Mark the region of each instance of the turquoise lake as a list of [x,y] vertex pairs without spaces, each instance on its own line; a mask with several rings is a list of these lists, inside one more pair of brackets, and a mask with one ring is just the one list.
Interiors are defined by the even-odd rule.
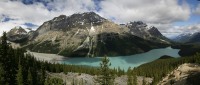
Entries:
[[[110,67],[112,68],[116,68],[120,67],[122,69],[127,70],[130,66],[131,68],[136,67],[142,64],[150,62],[159,58],[164,55],[168,55],[174,57],[181,57],[178,55],[179,49],[173,49],[170,47],[166,47],[168,48],[154,49],[144,53],[138,54],[127,56],[121,56],[109,57],[111,65]],[[68,64],[79,65],[92,66],[96,67],[100,65],[101,59],[101,57],[97,57],[93,58],[70,58],[64,61],[61,61],[61,63]]]

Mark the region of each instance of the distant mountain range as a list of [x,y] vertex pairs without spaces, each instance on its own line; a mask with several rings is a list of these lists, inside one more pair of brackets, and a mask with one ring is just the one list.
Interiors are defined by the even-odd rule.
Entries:
[[136,53],[140,53],[148,51],[155,48],[159,48],[169,46],[170,40],[165,37],[159,32],[157,28],[153,26],[149,28],[146,24],[140,21],[127,23],[128,24],[122,24],[120,25],[106,19],[93,12],[85,12],[87,13],[75,14],[69,16],[61,15],[43,23],[36,31],[27,32],[21,28],[15,28],[8,32],[8,39],[13,42],[21,44],[23,48],[25,48],[35,52],[50,53],[58,54],[63,55],[70,57],[76,57],[87,56],[91,57],[96,56],[100,56],[109,55],[107,56],[131,55]]
[[192,43],[190,44],[195,43],[199,43],[200,41],[200,32],[195,32],[197,33],[187,33],[181,34],[173,39],[174,41],[182,43],[189,43],[187,44]]
[[173,40],[179,43],[180,44],[178,44],[172,47],[179,49],[180,49],[179,54],[181,56],[188,56],[195,55],[195,54],[200,52],[200,32],[195,32],[197,33],[189,33],[181,34],[175,38]]
[[7,33],[8,37],[8,40],[12,42],[20,43],[26,41],[27,40],[29,36],[28,37],[28,32],[23,28],[19,26],[17,27],[15,27],[12,29]]

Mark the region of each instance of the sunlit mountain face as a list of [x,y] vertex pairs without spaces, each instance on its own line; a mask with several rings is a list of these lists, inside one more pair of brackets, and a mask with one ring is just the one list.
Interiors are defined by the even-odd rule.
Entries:
[[84,85],[173,85],[200,85],[200,71],[200,0],[0,0],[0,81],[1,85]]
[[145,0],[122,0],[118,1],[114,0],[81,0],[77,1],[71,0],[2,0],[0,3],[1,7],[0,14],[0,21],[1,19],[0,26],[1,26],[0,33],[2,34],[3,31],[8,31],[16,26],[20,26],[24,28],[31,28],[35,30],[44,22],[49,20],[60,15],[65,15],[69,16],[75,13],[94,12],[105,18],[113,21],[118,24],[122,24],[127,23],[131,21],[141,21],[146,23],[150,26],[154,26],[165,36],[169,38],[173,38],[177,36],[186,32],[194,33],[199,31],[200,25],[199,27],[200,19],[200,6],[198,0],[156,0],[151,1]]

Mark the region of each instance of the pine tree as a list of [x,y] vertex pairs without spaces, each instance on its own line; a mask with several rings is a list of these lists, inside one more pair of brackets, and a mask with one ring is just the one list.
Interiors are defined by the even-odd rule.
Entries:
[[28,78],[27,82],[28,80],[28,85],[35,85],[33,83],[33,79],[32,74],[30,68],[28,71]]
[[5,77],[4,79],[5,72],[3,68],[1,62],[0,64],[0,85],[5,85]]
[[77,85],[75,84],[75,80],[74,77],[71,83],[71,85]]
[[42,85],[44,85],[46,77],[45,69],[43,64],[42,63],[41,70],[41,74],[40,81]]
[[128,80],[127,83],[129,85],[133,85],[133,77],[131,73],[131,68],[129,66],[127,73]]
[[2,37],[1,38],[2,50],[2,52],[3,58],[6,54],[7,56],[7,52],[8,46],[7,41],[6,32],[4,32]]
[[4,78],[7,83],[12,85],[15,84],[15,74],[16,70],[14,66],[13,65],[14,62],[11,60],[15,59],[13,58],[14,52],[11,50],[14,50],[10,47],[9,46],[7,42],[7,39],[6,32],[4,32],[2,37],[1,38],[1,51],[0,55],[1,53],[0,61],[2,64],[3,68],[5,72],[5,74]]
[[[16,76],[17,78],[16,78],[17,79],[17,85],[24,85],[23,74],[22,72],[24,72],[22,71],[22,66],[21,63],[18,64],[18,71]],[[19,61],[20,62],[20,61]]]
[[96,81],[100,81],[98,82],[102,85],[113,85],[113,79],[114,79],[110,69],[109,70],[109,66],[111,66],[111,63],[109,63],[109,59],[105,56],[106,57],[102,58],[102,62],[100,64],[100,76],[98,80]]
[[3,68],[5,72],[5,67],[7,59],[6,61],[6,59],[8,46],[7,44],[7,40],[6,33],[4,32],[2,37],[1,38],[1,43],[0,56],[0,62],[2,65],[2,70]]
[[142,85],[146,85],[146,81],[145,78],[143,78]]
[[137,85],[137,76],[135,74],[133,77],[133,85]]

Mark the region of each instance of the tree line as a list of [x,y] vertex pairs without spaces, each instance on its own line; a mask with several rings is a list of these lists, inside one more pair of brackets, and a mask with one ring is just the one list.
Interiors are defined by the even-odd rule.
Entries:
[[[0,85],[52,85],[47,83],[48,82],[61,82],[61,80],[57,79],[52,79],[47,76],[46,72],[50,72],[57,73],[63,72],[67,74],[68,72],[83,73],[89,74],[92,75],[102,75],[102,73],[99,67],[89,67],[85,66],[69,65],[62,64],[56,63],[50,63],[46,61],[38,61],[30,54],[26,52],[26,50],[20,48],[14,49],[11,47],[7,41],[6,33],[4,32],[2,38],[1,36],[0,45]],[[120,76],[121,75],[125,74],[124,70],[118,69],[109,69],[107,66],[108,71]]]
[[[47,76],[46,72],[50,72],[57,73],[63,72],[67,74],[68,72],[83,73],[89,74],[92,75],[97,75],[99,76],[97,80],[101,85],[112,85],[114,77],[123,75],[127,75],[128,79],[127,84],[130,85],[137,85],[137,76],[151,77],[153,80],[152,85],[156,85],[160,80],[170,72],[176,68],[180,65],[184,63],[196,63],[200,64],[200,55],[198,52],[196,55],[192,56],[176,58],[162,59],[158,59],[154,61],[138,66],[140,67],[134,68],[129,68],[127,72],[124,71],[119,68],[111,69],[108,67],[110,66],[109,59],[105,57],[102,60],[100,67],[91,67],[72,65],[68,65],[55,63],[51,63],[43,61],[38,61],[30,54],[26,52],[26,50],[20,48],[16,49],[12,48],[7,41],[6,33],[4,32],[2,38],[1,36],[0,45],[0,85],[49,85],[53,84],[58,85],[62,85],[63,81],[61,79],[53,78],[53,79]],[[145,80],[144,83],[142,84],[145,84]]]
[[200,64],[200,53],[198,53],[192,56],[183,57],[175,58],[162,59],[158,59],[154,61],[147,63],[141,65],[135,68],[131,69],[131,68],[127,71],[128,79],[128,84],[131,85],[137,85],[136,80],[136,76],[140,76],[149,77],[153,78],[153,83],[152,81],[151,85],[155,85],[160,81],[161,81],[163,77],[164,77],[169,73],[175,69],[180,65],[186,63],[193,63]]

